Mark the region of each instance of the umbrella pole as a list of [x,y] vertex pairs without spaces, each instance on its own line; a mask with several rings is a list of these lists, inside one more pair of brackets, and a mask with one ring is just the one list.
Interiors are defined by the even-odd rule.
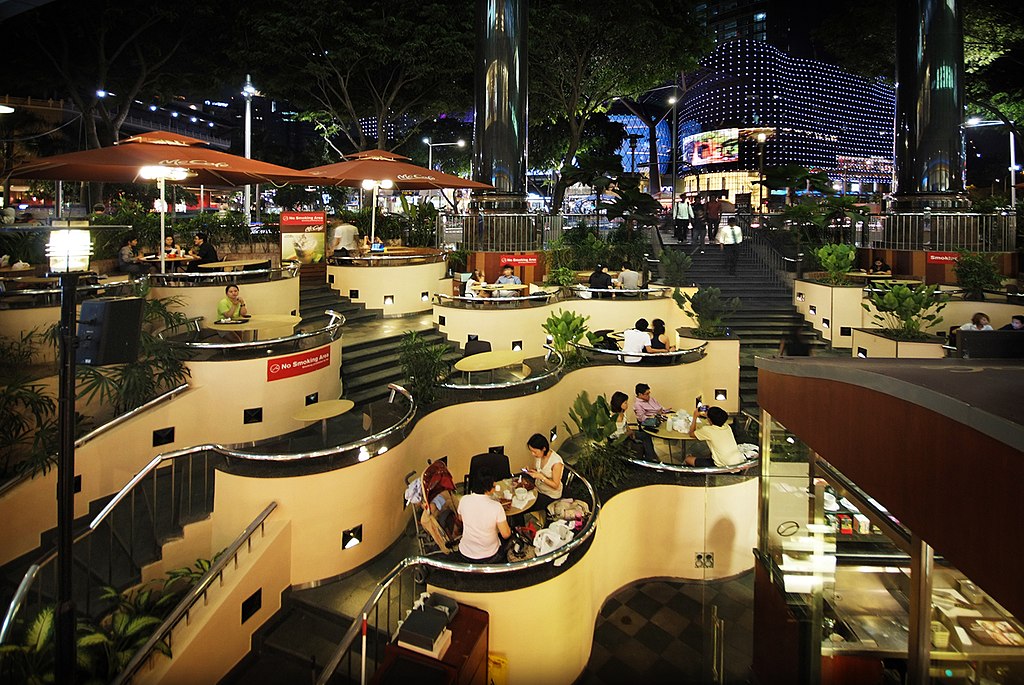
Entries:
[[158,180],[160,196],[160,239],[158,248],[160,256],[160,270],[161,274],[165,273],[165,260],[166,256],[165,245],[165,215],[166,211],[165,192],[165,179],[162,178]]
[[378,186],[374,185],[372,192],[371,217],[371,226],[370,243],[373,244],[375,239],[375,234],[376,212],[377,206]]

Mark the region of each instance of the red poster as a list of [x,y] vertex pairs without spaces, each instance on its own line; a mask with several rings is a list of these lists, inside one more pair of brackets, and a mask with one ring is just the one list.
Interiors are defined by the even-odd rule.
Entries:
[[331,357],[330,352],[330,347],[328,346],[283,357],[267,360],[267,382],[301,375],[329,366]]
[[517,255],[503,254],[499,256],[501,264],[509,264],[513,266],[538,266],[538,254],[521,254]]
[[959,254],[955,252],[928,252],[926,259],[928,264],[938,264],[951,263],[955,262]]
[[324,212],[281,212],[280,225],[282,256],[282,261],[297,261],[304,266],[319,263],[324,260],[326,248],[325,223],[326,218]]

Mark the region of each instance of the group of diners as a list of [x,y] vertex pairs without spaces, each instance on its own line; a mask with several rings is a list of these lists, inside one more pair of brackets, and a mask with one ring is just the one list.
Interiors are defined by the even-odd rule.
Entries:
[[[483,270],[474,268],[469,277],[464,283],[462,295],[469,298],[485,298],[489,296],[489,292],[484,288],[488,285]],[[514,267],[509,264],[503,264],[501,268],[502,274],[496,279],[494,286],[522,286],[522,280],[514,274]],[[513,297],[519,294],[519,290],[514,288],[502,289],[493,289],[494,297]]]
[[[504,507],[495,497],[495,484],[503,474],[497,474],[491,469],[484,468],[470,473],[469,492],[460,499],[457,506],[457,518],[463,530],[458,553],[463,560],[474,563],[498,563],[505,560],[506,554],[503,542],[510,539],[512,532]],[[527,447],[534,463],[534,468],[523,468],[522,473],[531,478],[538,492],[537,498],[533,505],[523,513],[534,512],[544,512],[549,504],[561,498],[563,493],[564,461],[551,447],[546,437],[538,433],[531,436],[527,442]]]
[[[180,260],[181,268],[186,270],[219,261],[216,249],[210,243],[206,234],[198,231],[193,238],[193,246],[186,255],[185,250],[177,244],[173,235],[166,235],[164,241],[163,252],[166,259],[174,259],[176,264]],[[123,273],[138,275],[149,273],[159,261],[159,255],[148,257],[141,255],[137,252],[138,244],[138,236],[130,232],[124,239],[118,253],[118,269]]]
[[[636,292],[640,288],[641,278],[640,273],[632,269],[628,263],[623,264],[618,274],[614,277],[610,274],[607,266],[599,263],[595,267],[588,280],[588,287],[590,291],[614,290],[619,289],[623,290],[622,296],[636,296]],[[603,298],[611,296],[611,293],[595,292],[591,294],[595,298]]]
[[[742,464],[746,459],[740,451],[731,428],[728,424],[729,414],[720,407],[703,405],[698,397],[690,427],[684,464],[688,466],[726,468]],[[609,403],[616,425],[616,430],[612,435],[613,440],[624,436],[626,440],[634,443],[647,461],[659,461],[653,442],[652,435],[674,412],[671,407],[665,407],[652,396],[650,385],[638,382],[634,389],[635,394],[634,413],[637,423],[629,423],[626,414],[629,404],[628,395],[621,391],[614,392]]]
[[[990,331],[995,330],[990,322],[989,316],[982,312],[977,312],[972,316],[971,321],[960,326],[959,330],[968,331]],[[1013,315],[1010,322],[998,329],[1008,331],[1020,331],[1024,330],[1024,315]]]
[[[623,331],[622,352],[627,353],[666,353],[676,351],[675,346],[671,343],[666,330],[666,324],[662,319],[656,318],[649,324],[646,319],[642,318],[636,321],[633,328]],[[621,359],[626,363],[640,363],[645,358],[638,356],[625,356]]]

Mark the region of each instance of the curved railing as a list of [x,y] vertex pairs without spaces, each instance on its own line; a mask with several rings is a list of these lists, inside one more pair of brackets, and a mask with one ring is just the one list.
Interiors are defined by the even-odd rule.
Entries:
[[507,308],[511,304],[515,304],[517,308],[525,306],[535,306],[548,304],[553,300],[560,300],[560,292],[548,292],[519,296],[481,297],[453,296],[435,292],[433,304],[457,308],[469,308],[476,309],[499,308],[503,305]]
[[147,641],[139,648],[116,678],[112,681],[112,685],[119,685],[130,681],[159,643],[166,640],[168,649],[173,649],[171,638],[172,631],[184,619],[188,621],[190,611],[200,599],[204,598],[213,585],[214,581],[220,578],[230,562],[237,564],[237,559],[243,545],[248,543],[258,530],[263,534],[265,521],[278,506],[276,502],[271,502],[220,555],[217,559],[175,607],[168,616],[153,632]]
[[194,287],[210,285],[211,282],[223,284],[226,279],[233,281],[250,282],[273,281],[297,277],[299,270],[299,263],[288,262],[279,268],[246,269],[233,271],[216,271],[204,270],[200,272],[196,271],[159,273],[148,274],[151,285],[157,287]]
[[160,331],[157,335],[172,345],[194,351],[218,352],[233,351],[239,353],[231,356],[231,361],[256,356],[264,357],[275,348],[286,347],[293,348],[303,343],[307,348],[334,341],[339,337],[346,322],[345,316],[333,310],[329,309],[324,311],[331,319],[321,328],[311,331],[303,331],[287,336],[252,341],[234,342],[205,342],[193,340],[175,340],[174,337],[184,335],[195,337],[201,335],[202,331],[201,323],[205,320],[202,316],[192,317],[181,323]]
[[[401,386],[390,384],[391,393],[387,403],[393,403],[399,394],[408,400],[409,405],[403,416],[394,424],[377,433],[354,441],[312,452],[285,454],[261,453],[231,448],[217,444],[197,445],[157,455],[119,490],[85,528],[73,537],[73,546],[87,549],[85,556],[89,555],[89,537],[108,521],[119,504],[126,501],[132,509],[127,518],[129,525],[156,525],[152,522],[136,522],[135,494],[152,483],[153,493],[141,492],[146,507],[158,507],[156,478],[158,469],[165,465],[172,469],[181,462],[187,477],[171,478],[172,484],[185,480],[189,490],[187,497],[181,492],[167,500],[192,499],[191,485],[193,469],[192,462],[202,457],[201,474],[194,479],[206,484],[209,491],[201,494],[212,508],[212,477],[203,476],[209,468],[209,454],[219,459],[232,458],[257,462],[293,462],[336,456],[348,457],[347,461],[336,464],[337,468],[351,465],[385,453],[393,436],[410,424],[415,414],[415,403],[411,394]],[[0,644],[5,644],[17,615],[25,600],[42,571],[56,559],[56,547],[40,557],[30,566],[8,608],[0,630]],[[131,560],[134,549],[134,533],[124,536],[127,542],[114,535],[111,527],[111,535],[121,547],[127,546],[128,556]],[[112,578],[103,578],[90,572],[85,577],[90,583],[101,585],[114,583]],[[181,515],[180,505],[172,505],[172,514]],[[90,596],[89,588],[85,588],[86,597]],[[373,445],[375,449],[371,451],[368,445]]]
[[[592,485],[567,464],[564,469],[585,486],[591,505],[591,513],[582,529],[565,545],[542,555],[525,560],[495,564],[471,563],[445,559],[439,556],[419,556],[407,557],[396,565],[376,586],[326,664],[317,681],[317,685],[326,685],[353,645],[363,626],[363,621],[376,607],[394,582],[400,579],[406,570],[427,569],[474,575],[488,575],[512,573],[557,562],[585,544],[595,534],[601,507],[601,503]],[[388,633],[392,632],[389,624]]]
[[596,289],[580,285],[578,286],[570,286],[566,289],[580,299],[618,299],[618,297],[630,298],[667,297],[675,288],[671,286],[659,286],[655,285],[647,288],[629,289],[616,288],[604,289]]
[[[564,356],[547,343],[543,346],[547,351],[542,359],[545,368],[539,370],[536,374],[531,366],[531,374],[518,379],[487,383],[451,383],[451,376],[438,387],[452,393],[451,399],[458,402],[460,394],[467,400],[486,399],[496,399],[536,392],[552,386],[560,378],[564,368]],[[471,396],[466,398],[464,394],[471,392],[484,395],[484,397]],[[527,364],[531,361],[525,358],[523,363]],[[453,375],[461,372],[453,371]],[[487,372],[473,372],[482,374]]]
[[760,465],[760,458],[754,459],[749,459],[738,465],[726,467],[715,466],[711,467],[687,466],[661,462],[653,462],[628,456],[625,460],[630,463],[641,467],[661,472],[691,475],[732,475],[746,472]]
[[[59,305],[61,294],[61,290],[54,278],[54,287],[32,287],[21,289],[10,289],[6,287],[0,287],[0,303],[7,309],[24,309],[42,307],[51,307]],[[98,283],[89,283],[77,286],[77,300],[79,301],[103,295],[112,290],[118,294],[122,294],[126,290],[131,291],[135,283],[131,278],[127,277],[123,280]],[[18,282],[24,282],[21,277],[5,278],[0,280],[3,283]]]
[[[437,263],[447,260],[447,253],[442,251],[423,252],[403,254],[399,253],[367,253],[351,254],[347,256],[333,255],[326,258],[327,265],[336,266],[377,267],[388,266],[403,266],[417,264]],[[405,248],[410,250],[418,248]]]
[[[78,449],[97,437],[119,425],[177,396],[190,388],[188,382],[167,391],[134,409],[124,413],[101,425],[79,438],[75,442],[75,448]],[[35,472],[26,471],[0,485],[0,498],[19,484],[34,477]]]
[[616,361],[623,363],[622,357],[639,357],[640,361],[634,364],[643,364],[650,361],[656,361],[667,365],[671,365],[692,363],[704,358],[707,353],[708,341],[690,349],[659,353],[635,352],[628,352],[618,349],[614,350],[597,348],[579,343],[570,343],[574,348],[594,354],[596,359],[602,359]]

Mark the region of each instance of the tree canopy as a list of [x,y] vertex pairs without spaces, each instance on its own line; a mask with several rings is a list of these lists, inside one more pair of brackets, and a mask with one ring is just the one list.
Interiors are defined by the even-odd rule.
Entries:
[[[682,71],[694,68],[698,58],[711,46],[705,30],[697,24],[690,0],[620,2],[613,0],[592,0],[583,12],[578,3],[567,0],[555,0],[544,3],[533,3],[530,8],[530,122],[552,122],[566,126],[566,147],[558,168],[569,167],[577,153],[587,124],[594,115],[606,112],[615,97],[632,97],[675,78]],[[553,192],[551,212],[559,212],[564,197],[565,181],[560,177]]]
[[[471,17],[464,4],[455,0],[394,0],[386,3],[379,0],[310,0],[300,3],[282,3],[277,0],[253,0],[247,4],[240,22],[250,26],[244,57],[267,90],[291,101],[298,108],[306,111],[326,138],[339,137],[348,149],[362,150],[376,147],[391,149],[411,134],[415,125],[442,112],[467,111],[471,106],[471,76],[473,41]],[[372,119],[376,130],[363,130],[360,119]]]

